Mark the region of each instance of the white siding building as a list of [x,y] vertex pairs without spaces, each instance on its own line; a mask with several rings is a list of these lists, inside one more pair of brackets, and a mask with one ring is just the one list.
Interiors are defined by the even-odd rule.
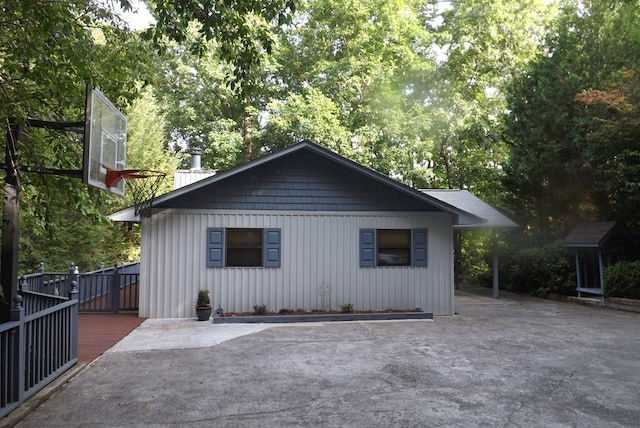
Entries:
[[[139,316],[155,318],[195,317],[194,302],[199,289],[209,289],[213,307],[221,306],[225,312],[246,312],[263,303],[271,311],[302,309],[338,309],[341,304],[352,303],[357,310],[412,309],[420,308],[435,315],[454,314],[453,225],[484,223],[485,219],[404,185],[315,144],[305,141],[159,197],[153,203],[151,217],[141,219],[142,233],[140,295]],[[122,212],[112,217],[122,220],[132,219]]]
[[[427,216],[410,213],[336,213],[272,212],[185,212],[181,210],[169,210],[158,214],[143,222],[141,270],[140,315],[147,317],[190,317],[194,315],[193,302],[199,288],[209,288],[213,305],[220,305],[227,311],[251,311],[254,304],[266,304],[270,310],[291,309],[320,310],[323,306],[323,295],[330,298],[330,308],[337,309],[340,304],[351,302],[358,309],[412,309],[419,307],[435,314],[453,314],[453,259],[451,215],[436,213]],[[281,266],[277,268],[233,267],[211,268],[205,264],[206,229],[220,224],[230,228],[273,228],[281,230]],[[359,230],[363,228],[410,229],[416,227],[428,229],[429,265],[425,267],[393,266],[367,268],[359,266]],[[327,296],[327,284],[331,287]]]

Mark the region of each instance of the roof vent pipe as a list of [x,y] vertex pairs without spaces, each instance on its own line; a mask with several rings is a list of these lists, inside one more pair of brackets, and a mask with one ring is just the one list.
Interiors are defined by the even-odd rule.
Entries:
[[200,170],[201,168],[201,156],[202,152],[200,148],[195,148],[190,151],[191,157],[191,170]]

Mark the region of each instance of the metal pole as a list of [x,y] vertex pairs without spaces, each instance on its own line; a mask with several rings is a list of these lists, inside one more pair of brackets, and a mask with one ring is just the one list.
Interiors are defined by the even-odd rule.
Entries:
[[582,279],[580,261],[579,248],[576,248],[575,253],[576,274],[577,282],[578,295],[579,299],[581,297],[581,293],[578,289],[582,288]]
[[454,230],[454,287],[456,290],[460,288],[461,268],[462,250],[462,230]]
[[602,298],[604,301],[604,271],[605,267],[603,258],[603,254],[602,247],[598,246],[598,253],[599,275],[599,287],[602,292]]
[[497,230],[494,229],[493,234],[493,243],[492,247],[493,255],[493,295],[494,299],[499,299],[499,271],[498,264],[499,266],[498,259],[498,245]]
[[7,138],[5,150],[5,180],[3,192],[2,233],[0,253],[0,281],[2,285],[4,300],[0,302],[0,322],[5,322],[9,320],[11,315],[11,305],[17,294],[19,224],[20,200],[20,179],[17,162],[16,145],[22,138],[22,126],[16,123],[14,119],[8,119]]

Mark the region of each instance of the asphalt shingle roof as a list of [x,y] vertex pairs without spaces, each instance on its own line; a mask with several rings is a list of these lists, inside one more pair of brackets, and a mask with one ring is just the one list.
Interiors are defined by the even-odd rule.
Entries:
[[518,225],[495,208],[480,199],[467,190],[457,190],[425,189],[422,192],[445,203],[466,212],[471,213],[485,220],[485,223],[479,223],[465,224],[462,222],[455,228],[516,228]]
[[613,232],[616,227],[616,222],[586,222],[582,223],[578,223],[564,240],[564,246],[589,247],[594,247],[602,245],[608,236]]

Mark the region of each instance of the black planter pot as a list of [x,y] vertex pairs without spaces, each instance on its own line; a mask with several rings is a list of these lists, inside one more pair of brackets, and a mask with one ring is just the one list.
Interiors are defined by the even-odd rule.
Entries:
[[207,307],[196,307],[196,313],[198,321],[204,321],[209,320],[209,319],[211,315],[212,309],[211,305]]

